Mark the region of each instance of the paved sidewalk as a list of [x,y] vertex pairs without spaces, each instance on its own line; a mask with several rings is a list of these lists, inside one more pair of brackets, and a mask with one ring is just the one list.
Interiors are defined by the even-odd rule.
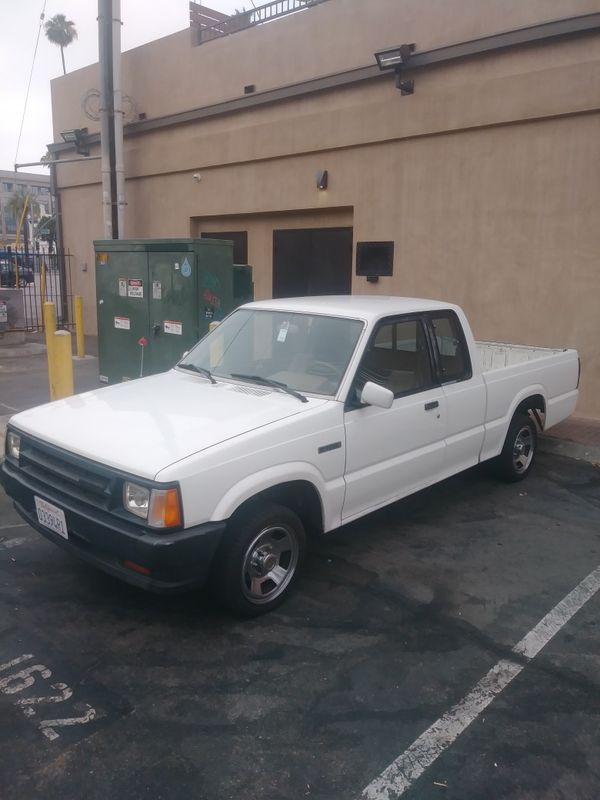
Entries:
[[600,420],[572,417],[552,428],[540,438],[540,449],[581,460],[585,460],[600,466]]

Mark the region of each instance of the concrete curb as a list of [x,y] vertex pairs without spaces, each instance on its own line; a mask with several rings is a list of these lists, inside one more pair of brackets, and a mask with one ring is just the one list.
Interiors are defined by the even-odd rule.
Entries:
[[594,445],[590,445],[550,436],[540,436],[539,441],[539,447],[540,451],[572,458],[578,460],[583,460],[595,464],[600,464],[600,446]]
[[0,359],[9,358],[19,358],[42,354],[46,352],[46,346],[40,343],[30,342],[10,347],[5,345],[0,346]]

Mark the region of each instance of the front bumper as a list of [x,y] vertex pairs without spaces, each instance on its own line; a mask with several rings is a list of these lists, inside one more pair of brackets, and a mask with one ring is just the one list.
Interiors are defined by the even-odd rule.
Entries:
[[[161,593],[175,592],[202,585],[206,579],[211,562],[226,526],[225,522],[211,522],[172,533],[154,533],[127,522],[110,514],[49,490],[26,476],[5,460],[0,466],[0,481],[6,492],[13,500],[16,510],[27,523],[50,541],[110,574],[140,588]],[[34,495],[46,500],[64,510],[69,538],[65,538],[38,523]],[[150,570],[148,575],[141,574],[124,565],[127,560]]]

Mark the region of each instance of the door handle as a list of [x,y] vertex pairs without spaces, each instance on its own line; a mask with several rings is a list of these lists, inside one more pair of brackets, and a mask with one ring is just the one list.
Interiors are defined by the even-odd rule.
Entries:
[[425,403],[424,408],[427,411],[429,411],[439,407],[439,401],[435,400],[430,402]]

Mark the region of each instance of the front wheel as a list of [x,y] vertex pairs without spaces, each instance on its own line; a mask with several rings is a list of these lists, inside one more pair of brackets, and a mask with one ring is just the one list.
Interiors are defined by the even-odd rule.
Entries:
[[303,558],[306,542],[304,526],[296,514],[286,507],[275,504],[262,502],[254,505],[247,511],[234,515],[230,523],[228,532],[213,567],[212,588],[218,599],[235,613],[248,617],[264,614],[275,608],[288,596],[297,577]]
[[532,466],[537,448],[537,431],[535,423],[527,413],[520,413],[515,416],[510,425],[501,454],[496,460],[495,465],[498,476],[508,482],[516,482],[526,478]]

